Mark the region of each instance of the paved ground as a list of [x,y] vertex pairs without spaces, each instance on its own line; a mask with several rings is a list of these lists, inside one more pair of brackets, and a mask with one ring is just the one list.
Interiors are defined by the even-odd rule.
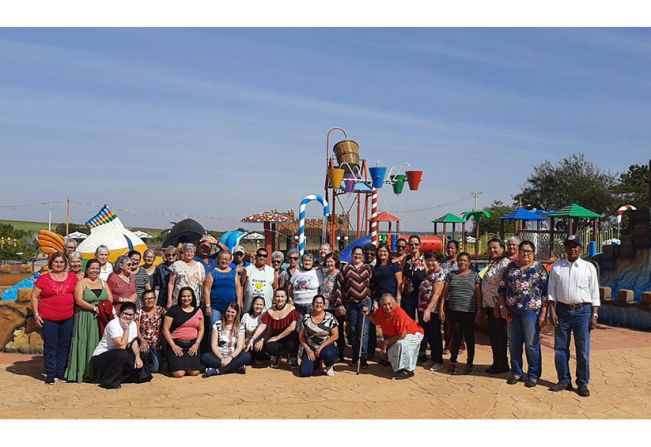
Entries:
[[[593,335],[591,398],[582,398],[571,392],[552,393],[548,388],[556,379],[553,363],[552,339],[548,334],[543,337],[543,379],[537,388],[527,389],[521,383],[512,386],[504,384],[506,375],[495,377],[482,374],[451,376],[443,372],[432,373],[420,366],[414,379],[402,381],[390,380],[389,369],[373,364],[358,377],[344,364],[336,365],[337,375],[331,378],[321,376],[308,379],[295,378],[289,370],[251,369],[246,374],[216,377],[173,379],[157,374],[151,383],[139,385],[125,384],[121,390],[103,390],[92,384],[68,384],[44,385],[41,379],[42,361],[40,357],[0,354],[0,418],[342,418],[509,418],[651,418],[651,333],[600,326]],[[481,372],[490,362],[490,350],[483,335],[477,350],[476,362]]]

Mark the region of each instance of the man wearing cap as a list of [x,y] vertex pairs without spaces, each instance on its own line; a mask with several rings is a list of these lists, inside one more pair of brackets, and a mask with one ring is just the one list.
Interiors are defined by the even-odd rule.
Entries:
[[577,363],[576,372],[577,393],[584,398],[590,395],[588,385],[590,376],[589,365],[590,341],[590,331],[596,327],[598,316],[597,312],[600,305],[598,278],[595,266],[591,263],[580,258],[582,242],[577,236],[572,235],[565,239],[564,246],[567,258],[554,263],[549,276],[548,289],[550,307],[550,321],[555,327],[555,364],[559,382],[551,387],[552,391],[573,390],[569,368],[570,346],[570,332],[574,334],[575,347]]
[[231,268],[236,269],[237,274],[240,279],[242,287],[245,287],[246,281],[246,268],[252,264],[249,262],[245,261],[246,252],[243,246],[237,244],[232,250],[233,259],[230,265]]

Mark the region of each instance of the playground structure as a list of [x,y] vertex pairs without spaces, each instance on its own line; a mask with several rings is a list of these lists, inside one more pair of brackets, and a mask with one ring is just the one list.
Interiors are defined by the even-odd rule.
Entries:
[[[356,208],[355,233],[355,241],[351,244],[360,245],[363,236],[370,235],[370,243],[377,245],[381,242],[387,243],[393,251],[398,237],[398,227],[394,233],[379,234],[378,225],[381,221],[400,221],[394,215],[388,220],[386,215],[378,215],[378,192],[385,185],[391,185],[395,195],[402,194],[406,181],[410,190],[418,190],[422,179],[423,170],[407,170],[402,175],[396,167],[388,168],[380,165],[378,160],[375,166],[369,167],[366,159],[360,157],[358,142],[349,139],[345,130],[335,126],[326,133],[326,173],[324,185],[324,194],[330,205],[330,216],[325,238],[333,247],[347,236],[338,231],[338,217],[350,218],[352,208]],[[333,157],[330,154],[331,147],[330,142],[331,134],[336,131],[341,132],[345,138],[332,146]],[[345,211],[346,207],[342,200],[346,196],[350,201],[347,212],[337,214],[337,205]],[[435,237],[442,244],[441,237]]]

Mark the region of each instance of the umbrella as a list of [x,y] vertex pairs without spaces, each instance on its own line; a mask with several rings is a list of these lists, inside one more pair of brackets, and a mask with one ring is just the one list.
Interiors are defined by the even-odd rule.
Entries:
[[177,223],[173,226],[163,244],[163,247],[172,246],[176,246],[180,243],[195,243],[201,239],[206,233],[206,231],[201,224],[192,219],[188,218]]

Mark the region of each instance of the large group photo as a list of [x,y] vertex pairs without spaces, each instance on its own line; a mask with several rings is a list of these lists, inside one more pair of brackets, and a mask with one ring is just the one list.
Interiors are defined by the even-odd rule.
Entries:
[[7,26],[0,18],[0,311],[0,420],[62,419],[125,420],[375,420],[563,420],[630,420],[651,418],[651,191],[649,55],[651,32],[648,28],[567,27],[480,27],[334,27],[297,23],[289,27],[206,27],[206,22],[180,27],[70,27]]

